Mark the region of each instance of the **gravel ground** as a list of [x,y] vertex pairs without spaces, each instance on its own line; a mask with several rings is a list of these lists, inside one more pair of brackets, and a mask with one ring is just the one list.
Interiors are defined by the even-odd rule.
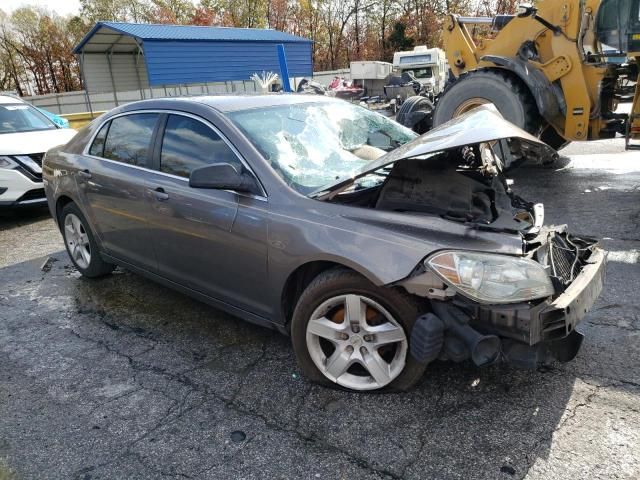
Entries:
[[[640,154],[623,153],[620,140],[569,146],[556,171],[532,166],[514,172],[516,192],[528,199],[545,202],[549,223],[568,223],[574,232],[599,236],[610,253],[606,289],[579,329],[587,336],[580,355],[570,364],[554,364],[534,372],[498,366],[478,370],[470,364],[433,363],[419,386],[407,394],[353,394],[314,386],[301,377],[287,338],[249,324],[122,270],[97,282],[81,278],[71,266],[58,233],[46,211],[22,211],[0,217],[0,478],[221,478],[322,478],[493,479],[640,478],[640,303]],[[40,269],[48,256],[50,268]]]

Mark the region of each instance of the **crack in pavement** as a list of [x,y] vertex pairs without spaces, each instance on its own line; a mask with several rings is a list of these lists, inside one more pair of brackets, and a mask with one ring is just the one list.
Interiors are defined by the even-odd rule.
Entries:
[[577,415],[579,409],[587,407],[598,393],[599,389],[605,387],[588,384],[585,381],[584,383],[594,388],[586,397],[584,401],[576,404],[571,408],[566,409],[562,419],[551,432],[539,439],[530,450],[530,452],[525,454],[526,462],[526,466],[523,473],[522,478],[526,477],[539,455],[538,453],[544,444],[550,445],[554,435],[556,433],[565,427],[565,425]]
[[[206,367],[202,365],[177,372],[170,372],[163,368],[140,361],[137,357],[155,347],[157,343],[143,352],[133,355],[122,352],[103,340],[84,336],[70,328],[71,333],[79,339],[92,343],[108,352],[125,358],[133,371],[133,378],[140,386],[136,391],[145,389],[159,393],[173,401],[162,389],[152,389],[139,383],[138,373],[148,371],[164,376],[170,380],[180,383],[188,388],[180,403],[171,405],[164,416],[150,429],[133,441],[125,446],[123,455],[131,453],[134,446],[159,429],[176,421],[186,413],[202,406],[212,400],[218,401],[236,413],[259,419],[268,427],[276,431],[293,434],[306,444],[312,444],[315,448],[343,455],[348,461],[372,474],[380,475],[395,479],[405,478],[409,470],[421,457],[427,444],[424,434],[419,435],[419,448],[414,455],[407,454],[408,459],[404,465],[396,469],[380,468],[370,464],[369,460],[330,443],[312,433],[308,434],[303,431],[300,424],[300,415],[304,408],[304,392],[295,413],[293,428],[282,425],[272,418],[242,405],[239,401],[242,391],[250,375],[265,358],[269,341],[275,337],[275,332],[271,332],[261,343],[259,355],[243,368],[238,385],[230,398],[211,391],[208,385],[194,382],[187,374]],[[523,475],[531,468],[536,454],[543,444],[550,441],[554,433],[565,427],[578,413],[579,409],[588,406],[600,388],[612,385],[593,385],[580,379],[594,388],[587,398],[566,411],[563,421],[547,436],[539,440],[531,451],[533,455],[527,455],[527,467]],[[203,393],[210,398],[185,409],[186,402],[194,391]],[[433,406],[438,407],[446,391],[443,386]],[[210,467],[209,470],[232,460],[234,455]],[[179,472],[171,475],[189,477],[187,473]],[[555,368],[555,374],[566,375],[564,371]],[[625,380],[609,379],[624,384]],[[127,392],[118,398],[134,393]],[[114,398],[104,404],[118,400]],[[130,330],[135,335],[139,335],[136,331]],[[95,412],[99,405],[91,410]],[[168,472],[156,472],[164,475]],[[633,382],[626,382],[637,387]]]
[[[420,445],[417,452],[414,456],[414,458],[409,460],[403,468],[400,474],[400,478],[405,478],[407,471],[417,463],[421,458],[426,447],[427,443],[425,437],[426,433],[421,432],[418,438]],[[443,386],[440,390],[439,394],[435,401],[433,406],[433,410],[437,410],[444,396],[445,392],[445,387]],[[443,417],[440,418],[443,420]]]
[[[264,339],[261,348],[261,355],[243,369],[241,380],[239,385],[231,399],[225,397],[210,390],[208,385],[196,383],[184,375],[191,372],[204,367],[200,366],[177,373],[168,372],[164,369],[138,361],[135,357],[124,353],[112,347],[102,340],[83,336],[70,328],[71,333],[79,339],[93,343],[103,348],[108,352],[125,358],[135,372],[150,370],[171,380],[176,381],[194,390],[205,394],[222,403],[228,408],[237,413],[259,419],[267,426],[276,431],[294,434],[302,441],[333,453],[338,453],[357,466],[370,472],[397,480],[403,477],[396,472],[371,466],[367,459],[351,454],[343,449],[329,443],[313,434],[309,435],[295,428],[288,428],[267,416],[244,407],[237,402],[238,396],[247,378],[259,364],[266,354],[266,345],[273,335]],[[122,456],[128,453],[138,443],[160,428],[174,422],[188,412],[211,401],[207,400],[183,410],[180,406],[179,413],[167,421],[171,414],[172,406],[156,425],[136,439],[125,446]]]

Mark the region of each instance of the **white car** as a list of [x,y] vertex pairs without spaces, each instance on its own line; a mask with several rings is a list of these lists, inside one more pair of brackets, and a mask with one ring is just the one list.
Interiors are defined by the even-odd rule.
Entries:
[[42,160],[46,151],[59,145],[65,144],[76,134],[76,130],[56,126],[49,118],[29,104],[15,97],[7,95],[0,95],[0,208],[32,205],[47,204],[42,181]]

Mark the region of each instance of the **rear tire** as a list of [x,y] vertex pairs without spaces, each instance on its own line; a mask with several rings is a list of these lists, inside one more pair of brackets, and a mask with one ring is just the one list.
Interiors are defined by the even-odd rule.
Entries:
[[[423,310],[417,300],[397,289],[375,286],[364,277],[353,271],[341,268],[324,271],[312,281],[299,298],[293,314],[291,329],[293,347],[300,367],[307,378],[323,385],[357,391],[407,391],[421,379],[426,366],[419,363],[409,354],[409,338],[416,320]],[[340,361],[344,353],[344,363],[339,367],[334,361]],[[366,320],[355,321],[355,317]]]
[[115,266],[104,261],[101,257],[97,243],[86,219],[75,203],[72,202],[65,205],[60,213],[59,222],[66,249],[72,262],[78,271],[84,276],[90,278],[95,278],[109,274],[114,270]]
[[467,111],[483,103],[493,103],[504,118],[519,127],[536,136],[540,133],[541,119],[534,100],[530,92],[521,80],[508,72],[495,69],[485,69],[470,72],[461,76],[444,91],[437,102],[433,118],[434,127],[438,126]]

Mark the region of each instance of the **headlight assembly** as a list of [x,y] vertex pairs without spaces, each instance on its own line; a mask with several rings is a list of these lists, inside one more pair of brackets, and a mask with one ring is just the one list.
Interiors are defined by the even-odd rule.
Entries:
[[512,303],[542,298],[553,295],[554,289],[549,276],[540,264],[532,260],[502,255],[460,251],[444,251],[430,257],[425,261],[425,265],[441,277],[448,284],[470,298],[481,303],[490,304]]
[[0,169],[12,169],[18,166],[18,164],[8,156],[0,156]]

